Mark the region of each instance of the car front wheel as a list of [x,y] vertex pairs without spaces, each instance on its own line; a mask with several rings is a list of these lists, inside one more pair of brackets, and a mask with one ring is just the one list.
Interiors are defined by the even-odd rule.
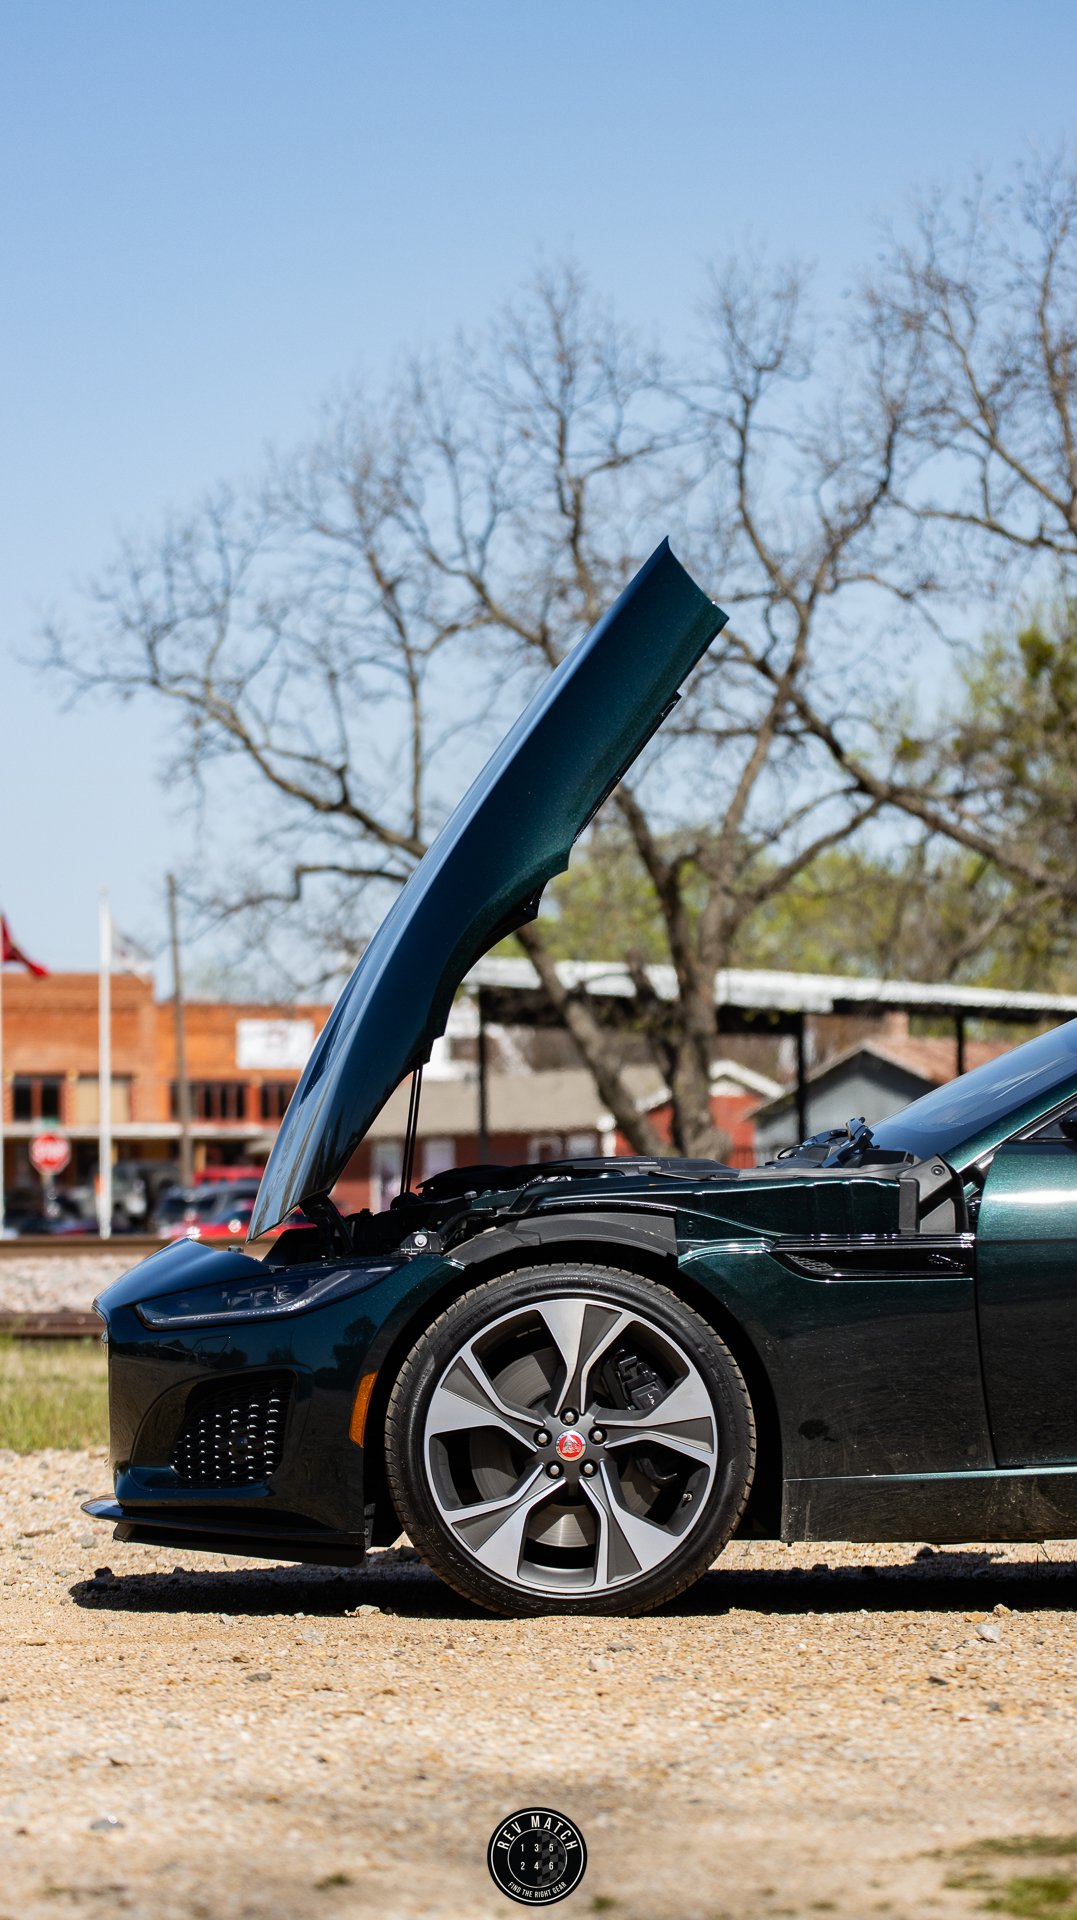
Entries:
[[743,1378],[732,1354],[708,1324],[666,1288],[634,1274],[574,1264],[525,1269],[479,1286],[455,1301],[415,1343],[392,1390],[386,1418],[386,1464],[397,1511],[412,1541],[436,1571],[458,1591],[486,1608],[505,1613],[632,1613],[668,1601],[704,1572],[734,1530],[749,1493],[755,1457],[754,1417]]

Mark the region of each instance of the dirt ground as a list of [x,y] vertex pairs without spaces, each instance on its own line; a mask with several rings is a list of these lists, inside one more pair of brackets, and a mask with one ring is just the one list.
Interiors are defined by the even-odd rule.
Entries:
[[[952,1550],[734,1546],[699,1587],[669,1611],[640,1620],[502,1622],[471,1611],[404,1550],[376,1555],[369,1572],[343,1574],[122,1546],[78,1511],[86,1492],[108,1491],[101,1453],[0,1454],[4,1493],[0,1511],[0,1920],[33,1916],[385,1916],[478,1920],[518,1910],[488,1880],[484,1852],[495,1825],[522,1806],[549,1805],[580,1824],[590,1852],[585,1880],[559,1911],[632,1920],[718,1920],[718,1916],[974,1914],[992,1900],[1016,1863],[964,1851],[973,1842],[1071,1835],[1077,1827],[1077,1579],[1072,1546]],[[1054,1874],[1055,1903],[1000,1909],[1062,1915],[1065,1875]]]

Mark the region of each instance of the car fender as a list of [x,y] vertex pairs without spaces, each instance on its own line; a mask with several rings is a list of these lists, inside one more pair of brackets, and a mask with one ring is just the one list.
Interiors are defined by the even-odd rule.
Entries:
[[367,1364],[377,1368],[366,1441],[372,1489],[385,1499],[381,1462],[381,1422],[389,1390],[406,1352],[432,1316],[445,1309],[453,1297],[498,1276],[555,1259],[578,1259],[591,1265],[624,1266],[664,1284],[702,1315],[731,1349],[745,1376],[758,1417],[759,1443],[755,1485],[741,1529],[771,1535],[777,1532],[776,1516],[780,1502],[782,1439],[775,1387],[755,1337],[732,1306],[680,1265],[675,1218],[671,1211],[617,1211],[558,1212],[489,1227],[453,1247],[438,1273],[432,1261],[418,1300],[412,1294],[386,1324]]
[[653,1261],[674,1271],[678,1252],[675,1223],[672,1214],[634,1210],[630,1213],[613,1211],[530,1216],[520,1221],[487,1229],[453,1249],[452,1259],[467,1270],[470,1285],[480,1267],[493,1273],[528,1264],[538,1264],[554,1251],[560,1258],[572,1253],[591,1261],[611,1249],[645,1257],[649,1266]]

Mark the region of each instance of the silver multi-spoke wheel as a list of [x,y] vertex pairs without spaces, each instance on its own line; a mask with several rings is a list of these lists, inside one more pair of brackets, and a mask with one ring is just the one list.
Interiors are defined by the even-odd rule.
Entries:
[[[437,1354],[424,1353],[421,1407],[412,1399],[398,1489],[410,1530],[441,1570],[485,1602],[509,1590],[534,1611],[546,1604],[586,1606],[642,1590],[657,1597],[684,1584],[685,1559],[695,1559],[695,1533],[714,1534],[716,1497],[736,1521],[751,1477],[750,1407],[734,1362],[710,1330],[670,1294],[635,1276],[611,1275],[601,1294],[588,1269],[545,1270],[481,1288],[486,1313],[475,1313],[473,1294],[443,1317]],[[736,1376],[747,1423],[744,1435],[730,1422],[725,1363]]]
[[462,1547],[494,1575],[548,1592],[605,1588],[654,1569],[668,1558],[703,1509],[717,1463],[717,1428],[713,1404],[697,1367],[683,1348],[641,1314],[579,1295],[561,1295],[500,1316],[454,1355],[434,1390],[424,1424],[429,1483],[441,1515]]

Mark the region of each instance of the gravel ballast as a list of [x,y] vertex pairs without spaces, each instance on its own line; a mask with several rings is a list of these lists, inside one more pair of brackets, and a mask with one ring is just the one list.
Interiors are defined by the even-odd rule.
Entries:
[[346,1574],[120,1545],[78,1510],[85,1493],[108,1491],[102,1453],[0,1454],[3,1667],[0,1679],[0,1920],[39,1914],[181,1916],[498,1916],[514,1910],[488,1879],[484,1855],[493,1827],[519,1807],[548,1804],[580,1823],[591,1855],[583,1885],[559,1910],[629,1920],[715,1920],[721,1916],[975,1913],[986,1895],[952,1885],[969,1842],[1077,1830],[1077,1648],[1073,1546],[931,1549],[734,1545],[711,1574],[671,1610],[642,1619],[502,1621],[474,1613],[403,1550],[373,1555],[370,1569]]
[[119,1241],[107,1250],[81,1251],[25,1251],[16,1244],[7,1243],[0,1258],[0,1313],[89,1312],[96,1296],[144,1257],[150,1248],[133,1249]]

